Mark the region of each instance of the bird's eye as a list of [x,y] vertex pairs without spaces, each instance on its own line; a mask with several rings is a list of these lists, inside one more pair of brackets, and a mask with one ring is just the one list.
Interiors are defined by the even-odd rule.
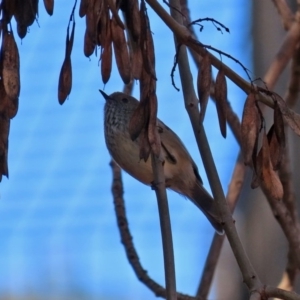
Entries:
[[122,98],[122,102],[127,103],[128,101],[128,99],[126,98]]

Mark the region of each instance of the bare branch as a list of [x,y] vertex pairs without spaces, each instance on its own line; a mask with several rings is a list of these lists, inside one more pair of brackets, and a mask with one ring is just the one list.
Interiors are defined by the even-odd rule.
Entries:
[[281,20],[283,24],[284,29],[286,30],[290,29],[291,26],[294,20],[294,16],[287,3],[286,0],[272,0],[281,18]]

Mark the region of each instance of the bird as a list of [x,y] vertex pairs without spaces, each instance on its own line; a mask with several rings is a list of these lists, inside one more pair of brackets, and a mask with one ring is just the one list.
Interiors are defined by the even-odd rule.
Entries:
[[[189,199],[202,211],[218,234],[223,234],[223,224],[220,216],[219,209],[216,202],[203,186],[202,180],[199,174],[197,166],[181,140],[168,126],[164,124],[161,120],[157,119],[157,129],[159,133],[161,142],[161,154],[164,161],[163,167],[166,187],[180,194]],[[154,180],[151,161],[151,156],[145,161],[140,159],[139,153],[140,149],[139,137],[132,141],[129,131],[129,123],[133,113],[139,105],[139,101],[131,96],[121,92],[115,92],[109,95],[100,90],[101,93],[105,100],[104,111],[104,132],[106,145],[109,152],[112,157],[119,166],[130,175],[144,184],[151,186]]]

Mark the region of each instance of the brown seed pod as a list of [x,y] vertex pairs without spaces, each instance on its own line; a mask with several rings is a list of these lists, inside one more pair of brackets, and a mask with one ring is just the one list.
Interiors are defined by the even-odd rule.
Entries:
[[255,147],[257,144],[258,135],[260,127],[260,118],[258,110],[256,103],[255,95],[252,91],[247,97],[244,107],[241,126],[241,144],[244,157],[244,161],[246,165],[251,165],[252,155],[257,156],[254,152]]
[[95,45],[96,46],[94,42],[91,38],[86,29],[84,37],[84,55],[87,57],[91,56],[93,53],[95,49]]
[[72,86],[72,70],[71,59],[70,57],[66,57],[64,61],[60,72],[58,90],[58,99],[60,104],[62,105],[65,101],[68,95],[70,94]]
[[110,24],[109,11],[108,6],[103,6],[103,9],[101,10],[101,14],[99,17],[99,19],[97,25],[97,45],[104,47],[106,44],[106,38],[108,34],[108,30],[110,36],[109,38],[111,42],[111,33]]
[[277,102],[274,102],[274,128],[276,136],[278,141],[282,146],[283,147],[285,147],[285,139],[284,124],[283,117]]
[[283,145],[282,145],[278,142],[278,138],[275,132],[274,123],[269,130],[268,134],[267,134],[269,145],[270,150],[270,154],[272,165],[274,170],[278,170],[280,166],[282,160],[283,154]]
[[27,32],[27,26],[23,25],[19,23],[17,23],[17,30],[18,36],[22,39],[26,36]]
[[146,162],[148,160],[150,153],[151,150],[148,138],[148,134],[147,130],[143,129],[141,133],[139,139],[139,144],[140,148],[139,157],[140,159],[145,161]]
[[54,5],[54,0],[44,0],[44,5],[47,12],[51,17],[53,15]]
[[112,68],[112,44],[111,37],[110,26],[108,26],[107,35],[105,39],[106,43],[103,49],[103,51],[101,57],[101,74],[103,83],[106,84],[108,81],[110,77]]
[[139,80],[140,80],[143,66],[143,60],[141,50],[138,44],[133,41],[132,40],[131,47],[131,53],[130,51],[131,57],[132,75],[134,79]]
[[200,68],[198,71],[197,82],[197,86],[198,94],[200,105],[200,122],[202,123],[204,119],[207,105],[210,94],[211,85],[212,81],[212,71],[211,64],[209,56],[209,55],[206,51],[206,53],[203,57],[201,63]]
[[261,172],[260,176],[261,186],[265,193],[274,199],[278,200],[278,201],[282,199],[283,197],[283,187],[278,175],[273,169],[273,167],[271,163],[270,152],[269,146],[268,139],[265,132],[263,134],[262,155],[262,165]]
[[8,164],[7,160],[8,154],[8,140],[10,124],[10,120],[5,116],[2,114],[0,114],[0,182],[2,179],[2,175],[8,177]]
[[96,29],[97,25],[96,21],[97,21],[94,8],[95,2],[97,0],[90,0],[89,3],[86,14],[86,31],[89,35],[92,41],[95,42],[96,40]]
[[19,54],[16,42],[12,33],[6,31],[3,38],[2,43],[2,57],[3,67],[2,72],[3,82],[6,94],[11,98],[15,99],[19,97],[20,89],[20,71]]
[[4,14],[4,16],[3,16],[6,20],[7,23],[9,23],[13,15],[15,14],[17,5],[17,0],[3,0],[2,2],[2,6]]
[[226,130],[227,110],[227,86],[226,79],[223,68],[220,68],[216,78],[215,88],[215,92],[216,106],[218,115],[220,130],[223,137],[226,138]]
[[147,72],[148,73],[154,78],[156,78],[155,69],[155,58],[153,41],[152,36],[150,29],[150,25],[146,10],[145,4],[142,0],[141,4],[140,15],[141,31],[140,40],[140,44],[143,61],[143,66]]
[[17,114],[18,108],[18,98],[14,99],[11,99],[6,93],[4,88],[3,81],[4,80],[0,79],[0,114],[7,117],[7,118],[12,119]]
[[17,7],[14,15],[17,22],[22,27],[28,27],[32,25],[35,20],[38,13],[38,0],[17,0]]
[[124,30],[119,26],[118,25],[116,21],[113,17],[110,23],[111,23],[111,31],[114,51],[117,65],[119,73],[124,83],[127,84],[130,82],[131,78],[131,71],[129,55],[127,45],[125,38]]
[[87,12],[89,4],[89,2],[92,0],[81,0],[80,3],[79,11],[79,15],[81,18],[85,16]]
[[138,106],[133,113],[130,120],[129,125],[129,132],[130,136],[133,141],[137,139],[143,130],[147,130],[149,119],[150,112],[149,101],[142,101],[144,102],[140,102]]
[[126,24],[134,42],[139,42],[141,31],[140,16],[138,0],[127,0],[122,2],[124,2],[124,9],[123,9],[126,21]]
[[115,19],[115,21],[121,29],[125,30],[125,27],[123,23],[118,14],[117,7],[116,9],[115,1],[113,0],[104,0],[106,4],[107,5],[108,5],[112,13],[113,19]]

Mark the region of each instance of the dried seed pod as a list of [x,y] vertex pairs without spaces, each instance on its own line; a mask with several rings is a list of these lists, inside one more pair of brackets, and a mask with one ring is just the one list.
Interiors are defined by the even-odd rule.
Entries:
[[4,16],[6,23],[9,23],[13,15],[15,14],[17,6],[17,0],[3,0],[2,3],[2,7],[4,12]]
[[2,179],[2,175],[8,177],[8,164],[7,160],[8,154],[8,140],[10,124],[10,120],[5,116],[2,114],[0,114],[0,182]]
[[132,41],[131,46],[132,44],[131,51],[131,58],[132,74],[133,78],[137,80],[140,80],[142,72],[143,64],[143,60],[141,50],[138,44]]
[[121,29],[125,30],[125,27],[123,23],[118,14],[116,6],[114,0],[104,0],[106,4],[107,5],[108,5],[112,13],[113,17],[114,20],[115,18],[115,21]]
[[12,33],[5,31],[2,42],[2,59],[3,67],[2,72],[3,82],[6,94],[11,98],[15,99],[19,97],[20,89],[20,73],[19,54],[16,42]]
[[67,30],[66,42],[66,46],[65,50],[66,48],[65,54],[66,58],[68,55],[70,58],[73,46],[75,30],[75,21],[73,21],[72,30],[71,29],[71,34],[69,37],[69,24]]
[[92,0],[81,0],[79,10],[79,15],[81,18],[85,16],[87,12],[89,4],[89,2]]
[[112,68],[112,44],[110,43],[104,47],[101,57],[101,74],[103,83],[106,84],[108,81],[110,77]]
[[54,5],[54,0],[44,0],[44,5],[47,12],[51,17],[53,15]]
[[14,15],[17,22],[20,26],[24,27],[28,27],[33,24],[38,13],[38,0],[17,0],[17,8]]
[[18,36],[22,39],[26,36],[27,32],[27,26],[23,25],[19,23],[17,23],[17,30]]
[[245,102],[242,119],[241,128],[241,143],[242,149],[244,156],[244,161],[246,165],[251,165],[252,155],[257,155],[254,152],[255,146],[257,142],[260,125],[260,119],[256,102],[255,95],[252,91],[248,96]]
[[103,9],[101,10],[101,14],[99,17],[99,19],[97,25],[97,45],[104,47],[105,47],[106,43],[106,38],[108,34],[108,30],[110,35],[109,38],[111,42],[111,33],[110,24],[109,11],[108,6],[103,6]]
[[201,124],[203,122],[210,93],[212,78],[212,71],[211,64],[208,52],[206,52],[206,53],[203,57],[201,63],[200,68],[198,71],[197,84],[198,94],[200,105],[201,110],[200,111],[200,120]]
[[143,61],[143,66],[147,72],[148,73],[154,78],[156,78],[155,69],[155,61],[154,46],[152,36],[150,29],[150,25],[148,17],[146,11],[145,3],[143,1],[141,2],[140,17],[141,27],[140,44]]
[[278,138],[275,132],[274,123],[269,130],[268,134],[267,135],[269,144],[271,161],[272,165],[274,170],[278,170],[280,166],[282,160],[283,154],[283,146],[278,142]]
[[86,29],[84,37],[84,55],[87,57],[91,56],[93,53],[95,49],[95,45],[96,46],[94,42],[91,38]]
[[220,130],[223,137],[226,138],[226,130],[227,110],[227,86],[226,79],[223,68],[220,68],[216,78],[215,88],[215,92],[216,106],[218,115]]
[[150,153],[151,150],[148,138],[148,134],[147,130],[142,130],[142,131],[139,138],[139,144],[140,148],[139,157],[140,159],[145,161],[146,162],[148,160]]
[[3,81],[4,80],[0,79],[0,114],[7,117],[7,118],[12,119],[17,114],[18,108],[18,98],[12,99],[7,95],[4,88]]
[[282,199],[283,197],[283,187],[278,175],[273,169],[271,162],[269,145],[268,140],[268,139],[265,132],[263,134],[262,155],[262,164],[260,180],[261,182],[261,186],[265,193],[274,199],[278,200],[278,201]]
[[126,21],[126,24],[134,42],[138,42],[141,34],[141,29],[140,18],[139,13],[140,15],[139,9],[138,0],[125,0],[127,1],[123,1],[123,9]]
[[129,55],[126,41],[124,32],[122,28],[120,28],[114,18],[111,21],[111,31],[114,51],[117,65],[119,73],[124,83],[127,84],[130,82],[131,78],[131,71]]
[[62,105],[65,101],[68,95],[70,94],[72,86],[72,70],[71,59],[70,57],[66,57],[64,61],[60,72],[58,90],[58,99],[60,104]]
[[90,0],[89,3],[86,14],[86,31],[89,35],[92,41],[95,43],[96,40],[97,22],[96,16],[94,8],[95,2],[97,0]]

